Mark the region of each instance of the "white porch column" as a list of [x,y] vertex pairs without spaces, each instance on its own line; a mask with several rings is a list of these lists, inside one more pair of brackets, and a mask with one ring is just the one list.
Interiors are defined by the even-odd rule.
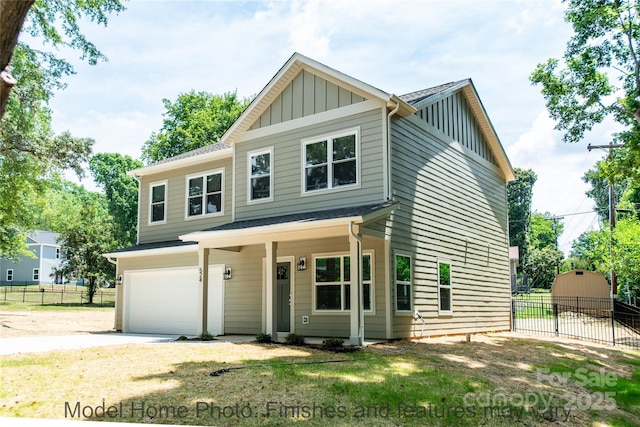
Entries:
[[203,334],[208,333],[207,329],[208,317],[208,286],[209,282],[208,278],[209,274],[209,253],[210,249],[199,247],[198,253],[199,263],[199,270],[200,288],[201,290],[199,298],[200,314],[201,323],[198,329],[199,334]]
[[265,261],[266,275],[266,333],[271,335],[274,341],[278,339],[277,334],[277,278],[276,274],[277,268],[277,242],[265,242],[266,256],[266,263]]
[[349,234],[350,250],[350,309],[350,345],[364,345],[364,335],[363,302],[362,297],[363,293],[361,275],[362,250],[361,243],[361,238],[359,235],[359,226],[350,224]]

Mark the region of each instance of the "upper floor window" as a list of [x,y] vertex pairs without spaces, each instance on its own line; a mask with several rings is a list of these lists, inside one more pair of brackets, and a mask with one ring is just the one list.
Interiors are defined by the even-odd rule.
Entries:
[[61,250],[60,248],[56,248],[55,259],[60,259]]
[[150,196],[149,217],[149,224],[166,223],[166,211],[167,205],[166,201],[167,197],[167,184],[166,180],[161,182],[151,183],[149,192]]
[[[350,256],[346,255],[333,255],[331,256],[321,256],[314,258],[314,286],[315,310],[320,311],[347,311],[351,309],[351,299],[350,289],[351,283]],[[363,254],[362,261],[363,307],[364,311],[372,311],[373,280],[372,273],[372,254]]]
[[13,281],[14,274],[14,270],[12,269],[7,269],[6,274],[6,280],[9,281]]
[[272,178],[273,170],[273,147],[265,150],[256,151],[248,153],[248,158],[249,162],[248,167],[249,177],[248,175],[249,191],[249,201],[268,201],[273,199],[273,182]]
[[451,264],[444,262],[438,262],[438,282],[439,304],[439,312],[450,313],[452,310],[451,285]]
[[359,171],[359,129],[355,129],[335,134],[303,140],[303,149],[304,163],[303,167],[304,193],[322,190],[336,189],[342,187],[358,185]]
[[412,285],[413,269],[411,257],[400,254],[396,254],[395,259],[395,273],[396,295],[396,311],[411,311],[412,307]]
[[188,176],[186,179],[187,191],[187,206],[186,211],[187,217],[196,217],[206,215],[221,214],[223,207],[223,174],[222,169],[201,174]]
[[33,279],[34,281],[39,280],[39,270],[38,268],[34,268],[33,271]]

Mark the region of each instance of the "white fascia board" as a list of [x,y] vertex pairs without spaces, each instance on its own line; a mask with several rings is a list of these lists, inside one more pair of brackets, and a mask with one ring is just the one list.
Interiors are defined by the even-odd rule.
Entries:
[[[250,236],[259,240],[261,236],[275,236],[277,241],[277,235],[289,232],[302,232],[315,229],[320,229],[338,226],[346,226],[351,222],[359,224],[364,220],[361,216],[354,216],[352,217],[347,217],[313,221],[299,221],[270,225],[231,230],[207,231],[195,232],[179,236],[179,240],[198,242],[205,240],[220,240]],[[348,230],[345,227],[345,236]]]
[[126,173],[130,176],[143,176],[190,166],[221,159],[227,158],[232,156],[232,151],[230,147],[228,149],[213,151],[213,152],[196,155],[176,160],[148,166],[132,170]]
[[183,246],[147,249],[137,250],[125,252],[121,252],[111,253],[102,254],[103,257],[110,258],[129,258],[145,256],[153,256],[177,254],[196,252],[198,251],[198,245],[189,245],[187,246]]

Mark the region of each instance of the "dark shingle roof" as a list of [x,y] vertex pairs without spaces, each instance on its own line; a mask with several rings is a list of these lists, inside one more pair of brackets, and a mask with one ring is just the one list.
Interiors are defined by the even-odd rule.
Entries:
[[173,240],[169,241],[156,242],[152,243],[140,244],[117,250],[110,253],[121,253],[137,251],[156,249],[160,249],[174,247],[179,247],[193,245],[197,245],[197,242],[186,242],[178,240]]
[[399,98],[408,103],[413,105],[427,98],[442,92],[452,87],[469,80],[461,80],[459,81],[451,82],[440,85],[434,87],[421,90],[398,96]]
[[147,166],[152,166],[170,162],[196,156],[198,155],[205,154],[217,151],[221,151],[232,148],[227,145],[219,142],[214,144],[209,145],[196,149],[153,163]]
[[381,204],[374,204],[352,207],[334,209],[312,212],[298,213],[272,217],[267,217],[248,220],[238,221],[214,227],[204,230],[205,231],[241,230],[250,228],[297,222],[308,222],[332,219],[353,217],[356,216],[362,216],[396,204],[398,202],[386,202]]

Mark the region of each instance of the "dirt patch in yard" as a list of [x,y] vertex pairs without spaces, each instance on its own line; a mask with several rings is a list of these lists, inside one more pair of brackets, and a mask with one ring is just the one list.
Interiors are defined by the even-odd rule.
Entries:
[[0,311],[0,337],[5,338],[37,336],[49,336],[106,332],[113,331],[114,319],[114,309],[108,309],[84,310],[53,310],[49,311],[29,310],[14,310]]

